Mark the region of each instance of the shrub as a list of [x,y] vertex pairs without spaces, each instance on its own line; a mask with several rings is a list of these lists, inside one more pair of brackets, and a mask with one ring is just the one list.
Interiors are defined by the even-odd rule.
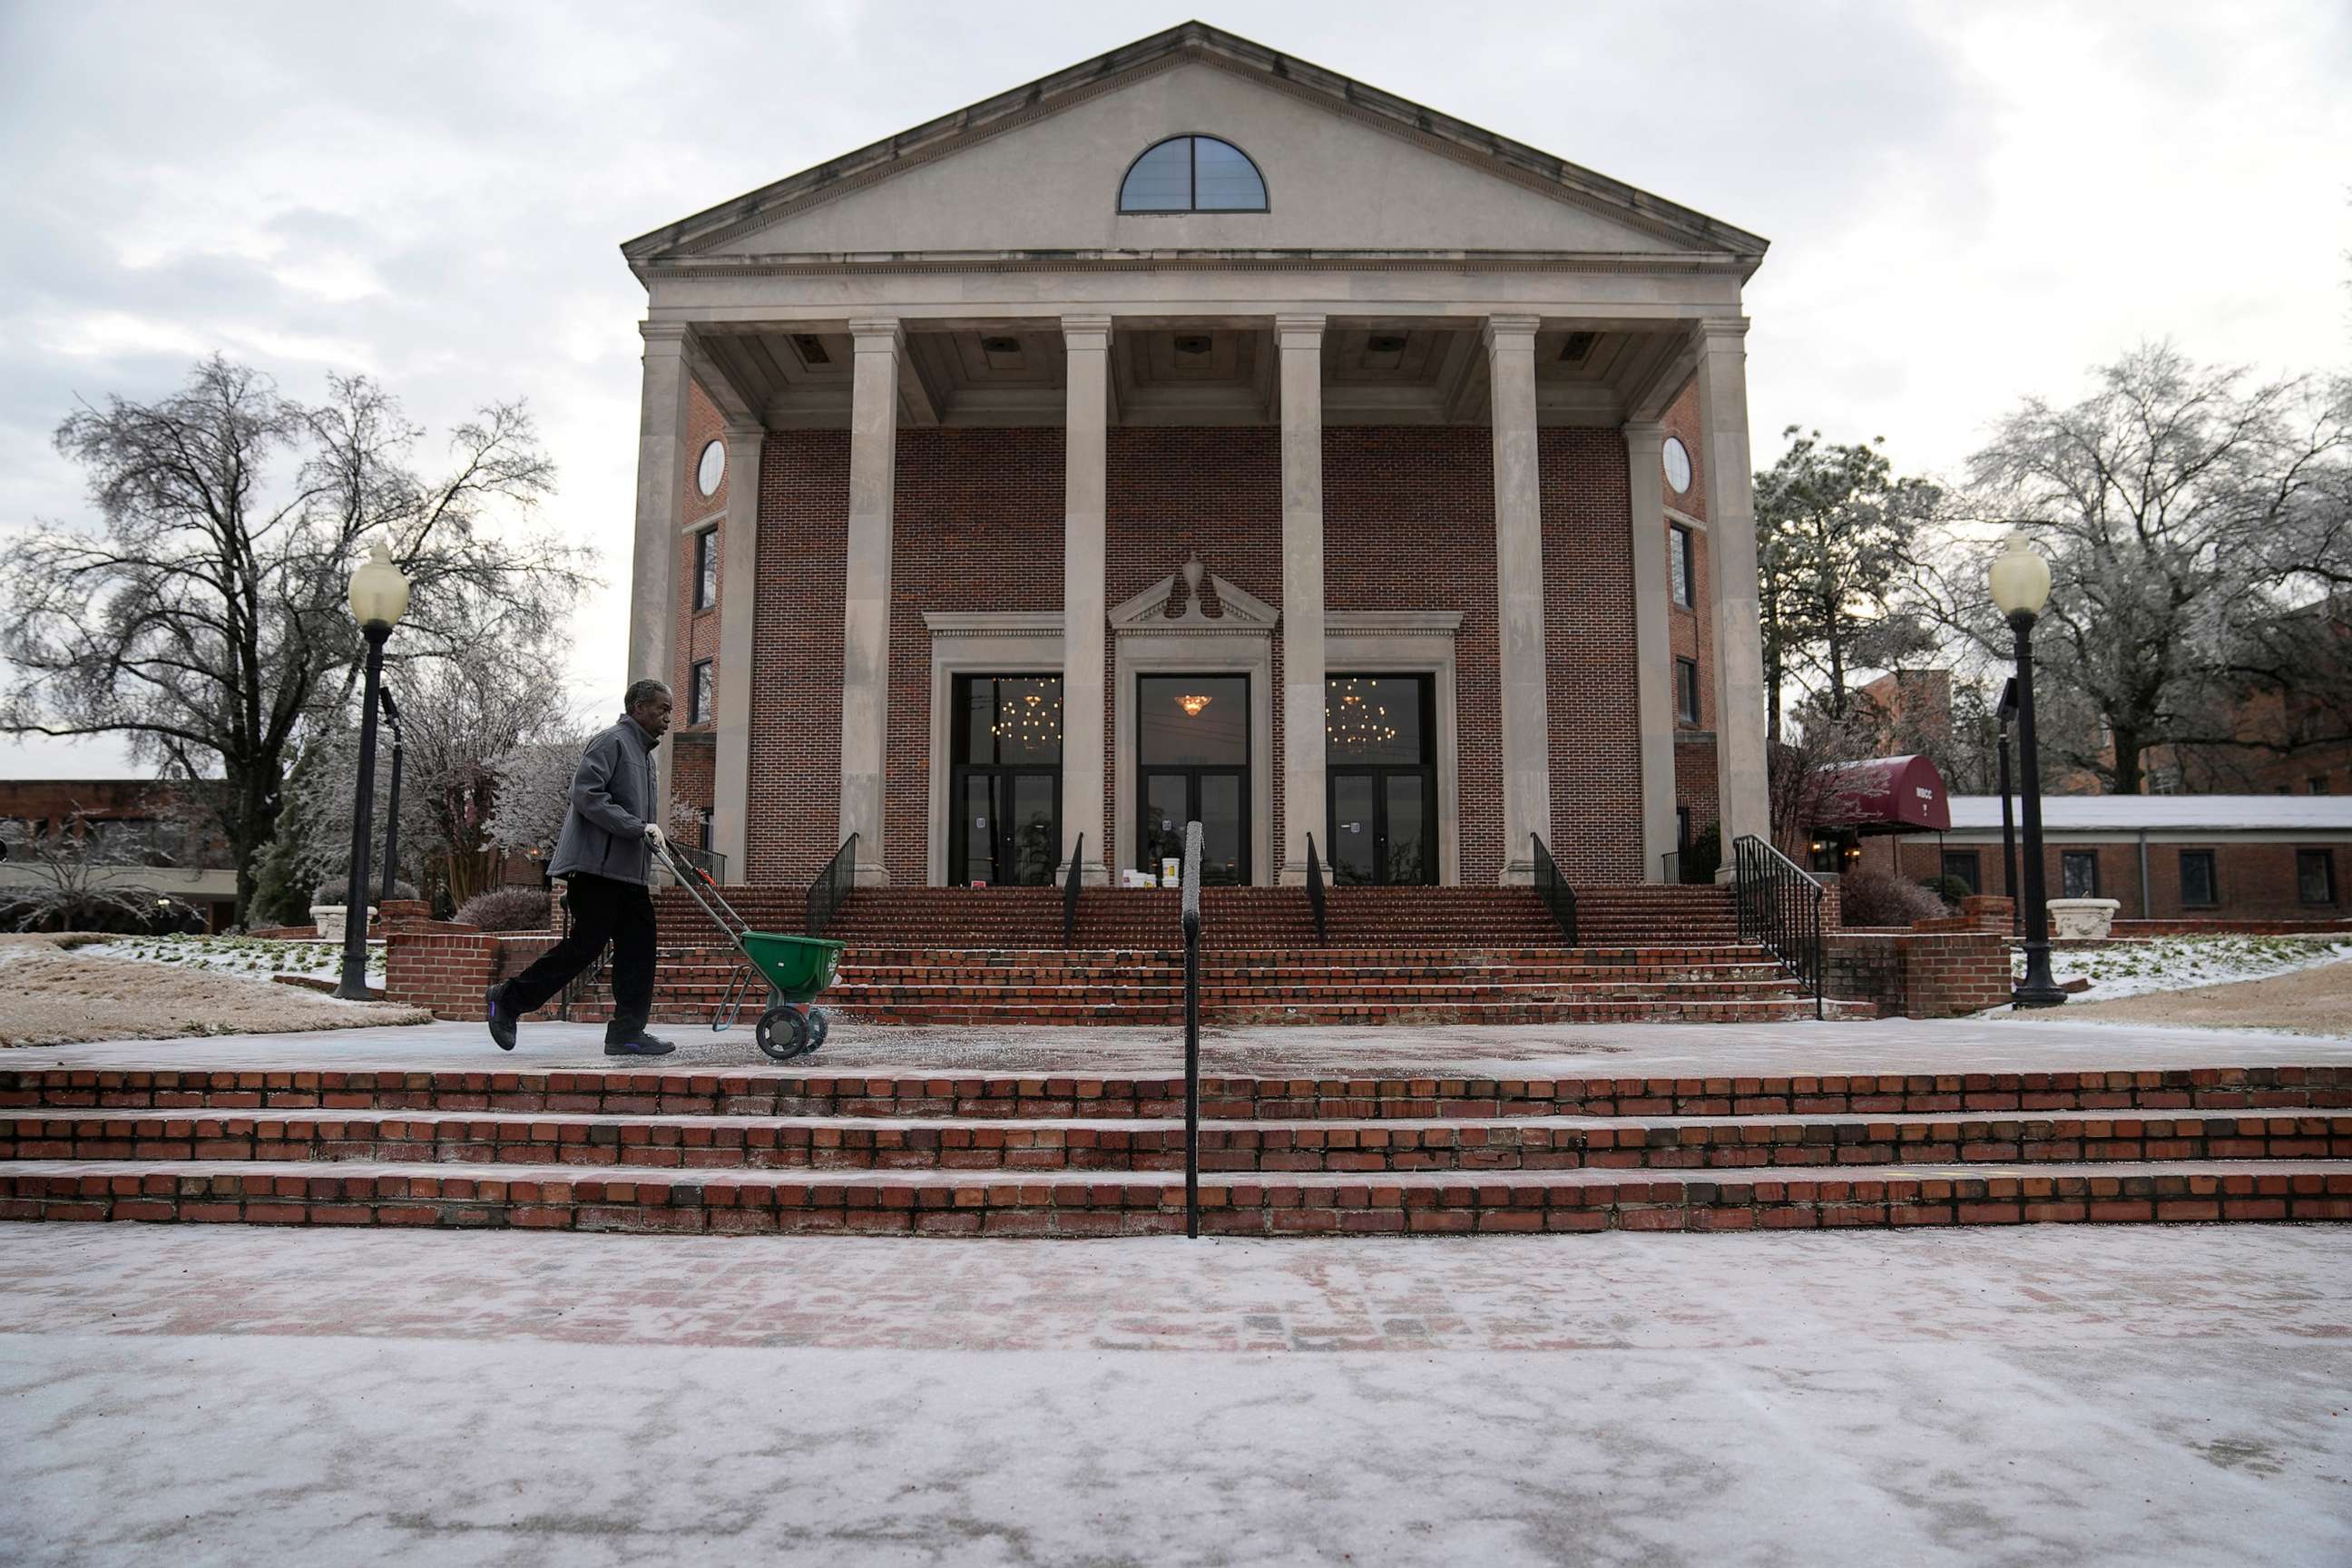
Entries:
[[1908,927],[1916,920],[1939,918],[1947,912],[1943,902],[1932,890],[1913,882],[1875,871],[1856,871],[1844,875],[1840,881],[1842,924],[1856,927]]
[[[314,906],[337,906],[342,903],[348,893],[348,879],[346,874],[322,880],[312,890],[310,902]],[[417,888],[407,881],[396,879],[394,884],[394,898],[401,900],[415,900],[420,897]],[[371,905],[381,898],[382,882],[379,877],[372,875],[368,880]]]
[[1679,857],[1679,879],[1685,884],[1704,884],[1713,882],[1722,863],[1722,847],[1719,823],[1715,823],[1695,836],[1689,845],[1683,848]]
[[1955,876],[1945,875],[1922,880],[1922,886],[1937,896],[1946,906],[1946,912],[1958,912],[1964,900],[1973,895],[1966,881]]
[[494,931],[540,931],[549,929],[551,910],[549,893],[543,889],[522,887],[500,887],[476,895],[456,909],[453,918],[458,922]]

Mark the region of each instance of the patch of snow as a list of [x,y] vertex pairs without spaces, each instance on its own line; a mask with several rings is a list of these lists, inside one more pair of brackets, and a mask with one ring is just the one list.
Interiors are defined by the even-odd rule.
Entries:
[[[2199,936],[2117,941],[2095,947],[2053,950],[2052,973],[2062,984],[2073,978],[2088,978],[2091,987],[2081,994],[2084,1000],[2101,1000],[2237,981],[2262,979],[2352,958],[2352,942],[2278,936]],[[2018,979],[2024,975],[2022,952],[2013,955],[2013,968]]]
[[[94,956],[129,959],[266,980],[280,974],[336,981],[341,974],[341,944],[321,940],[287,940],[229,936],[175,936],[128,937],[78,946],[76,952]],[[384,948],[382,941],[371,941],[368,949],[368,979],[380,987],[384,978]]]

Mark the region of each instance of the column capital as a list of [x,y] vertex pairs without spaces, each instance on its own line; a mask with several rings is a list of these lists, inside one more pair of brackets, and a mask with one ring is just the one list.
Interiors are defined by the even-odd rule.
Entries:
[[649,350],[659,347],[674,353],[683,352],[684,345],[690,333],[690,328],[687,322],[646,321],[639,323],[640,335]]
[[1664,423],[1654,420],[1627,420],[1622,427],[1630,453],[1648,452],[1654,455],[1662,451],[1665,432]]
[[762,440],[768,429],[763,421],[757,418],[740,418],[731,416],[721,421],[725,436],[730,443],[745,440]]
[[886,342],[893,353],[904,347],[905,335],[903,323],[896,317],[851,318],[846,324],[857,352],[874,352]]
[[1481,330],[1482,340],[1490,352],[1505,349],[1532,353],[1534,336],[1540,325],[1541,317],[1531,315],[1490,315],[1483,321]]
[[1322,313],[1278,313],[1275,319],[1275,329],[1278,345],[1284,349],[1319,349],[1328,318]]
[[1750,323],[1746,317],[1705,317],[1695,322],[1692,330],[1695,336],[1705,347],[1738,346],[1748,332]]
[[1066,349],[1097,352],[1107,351],[1113,328],[1113,318],[1107,314],[1064,315],[1060,320]]

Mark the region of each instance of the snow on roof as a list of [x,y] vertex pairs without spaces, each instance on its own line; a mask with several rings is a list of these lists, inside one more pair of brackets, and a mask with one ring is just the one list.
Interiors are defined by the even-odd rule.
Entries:
[[[2044,827],[2056,830],[2170,831],[2290,831],[2352,833],[2352,795],[2326,796],[2275,795],[2044,795],[2041,805]],[[1955,795],[1949,801],[1952,830],[1999,829],[2001,819],[1999,795]]]

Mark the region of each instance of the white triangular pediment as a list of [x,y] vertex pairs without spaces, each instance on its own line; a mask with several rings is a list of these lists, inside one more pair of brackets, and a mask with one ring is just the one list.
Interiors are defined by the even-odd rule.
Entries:
[[1209,615],[1199,594],[1191,594],[1178,615],[1168,615],[1169,605],[1178,593],[1179,574],[1172,574],[1109,610],[1108,620],[1114,630],[1262,632],[1270,630],[1279,622],[1279,610],[1213,573],[1205,575],[1213,591],[1219,613]]
[[[1763,251],[1759,238],[1440,114],[1199,25],[1191,24],[860,151],[631,242],[631,258],[657,265],[718,258],[1216,250],[1546,251],[1588,256]],[[1257,165],[1268,188],[1266,212],[1122,216],[1118,190],[1131,161],[1162,139],[1188,133],[1213,134],[1240,147]]]

